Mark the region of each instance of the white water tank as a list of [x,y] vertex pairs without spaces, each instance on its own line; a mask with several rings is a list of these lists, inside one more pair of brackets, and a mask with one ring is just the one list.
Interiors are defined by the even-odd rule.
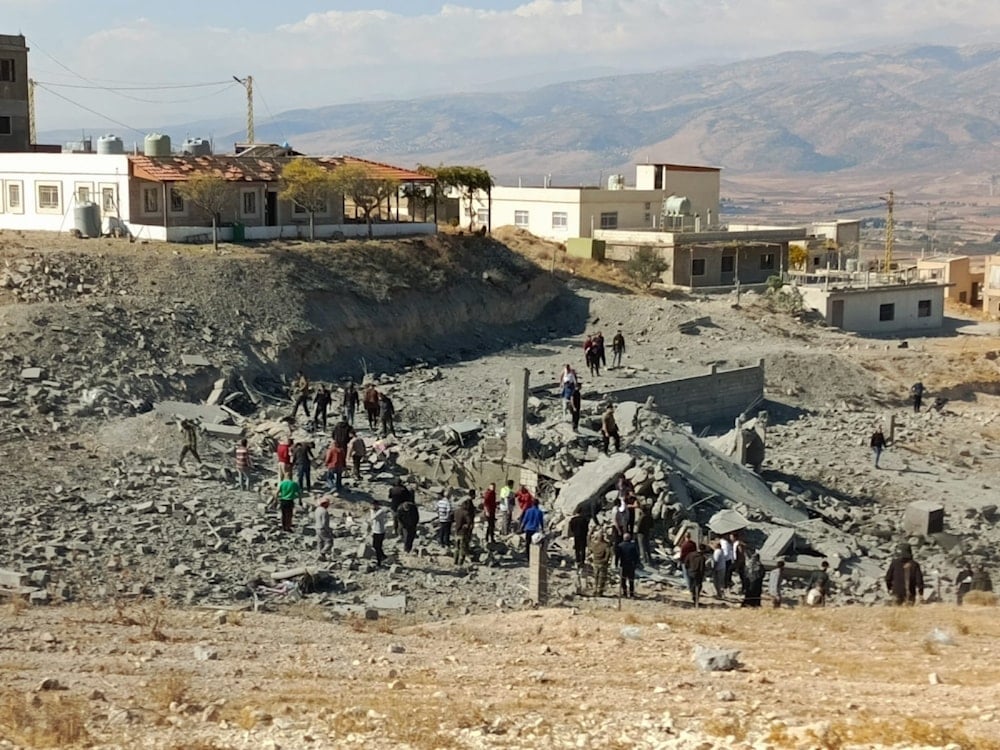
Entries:
[[124,144],[121,138],[112,134],[106,134],[99,137],[97,143],[97,153],[106,155],[115,154],[124,154]]
[[153,133],[146,136],[144,140],[144,153],[146,156],[159,157],[171,155],[171,143],[169,135]]
[[608,190],[625,190],[625,182],[624,175],[620,174],[613,174],[608,176],[607,187]]
[[185,139],[181,149],[182,154],[197,156],[207,156],[212,154],[212,149],[211,144],[207,139],[201,138],[194,138],[190,137]]

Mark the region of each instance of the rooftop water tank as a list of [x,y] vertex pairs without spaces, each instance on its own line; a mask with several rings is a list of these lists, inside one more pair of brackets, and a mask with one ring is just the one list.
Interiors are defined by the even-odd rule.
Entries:
[[625,183],[624,176],[620,174],[613,174],[608,176],[607,189],[610,190],[623,190],[625,187]]
[[82,140],[67,142],[63,150],[64,152],[75,153],[93,153],[93,146],[91,138],[83,138]]
[[147,156],[156,157],[171,156],[171,146],[170,137],[167,135],[153,133],[146,136],[144,140],[144,154]]
[[80,203],[74,207],[74,227],[80,232],[83,237],[92,238],[96,238],[101,236],[101,226],[100,213],[97,204],[89,201]]
[[197,156],[207,156],[212,154],[212,150],[211,143],[207,140],[203,138],[193,138],[189,137],[184,142],[181,149],[183,154]]
[[97,145],[97,154],[124,154],[124,147],[123,140],[117,136],[112,134],[107,134],[98,138]]
[[685,216],[691,215],[691,202],[687,197],[681,196],[669,196],[664,201],[664,212],[666,215]]

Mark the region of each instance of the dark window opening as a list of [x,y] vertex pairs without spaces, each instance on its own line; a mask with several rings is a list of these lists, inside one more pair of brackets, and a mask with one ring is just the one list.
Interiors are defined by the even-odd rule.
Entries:
[[704,276],[706,268],[706,263],[705,259],[692,259],[692,276]]
[[6,135],[8,136],[12,134],[12,121],[10,116],[0,116],[0,135]]
[[15,61],[12,59],[0,59],[0,81],[7,82],[16,82],[15,69]]
[[932,305],[931,300],[918,300],[918,318],[931,317]]
[[765,253],[760,256],[760,269],[765,270],[774,269],[775,265],[775,255],[772,253]]
[[881,304],[879,310],[879,320],[883,322],[894,320],[894,303],[888,303],[886,304]]
[[730,273],[734,272],[735,266],[735,256],[721,256],[721,273]]

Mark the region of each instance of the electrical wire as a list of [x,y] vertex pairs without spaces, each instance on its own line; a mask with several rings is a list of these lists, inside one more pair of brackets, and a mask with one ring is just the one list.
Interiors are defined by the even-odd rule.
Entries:
[[[132,90],[141,91],[162,90],[181,89],[200,88],[224,85],[232,85],[236,82],[230,79],[228,80],[187,84],[162,84],[139,86],[140,85],[118,86],[113,89],[115,91],[127,91]],[[97,84],[86,85],[49,82],[44,82],[52,85],[66,88],[112,90],[109,87]]]
[[260,89],[259,83],[255,79],[255,93],[259,96],[270,119],[270,123],[276,126],[281,136],[282,143],[287,143],[288,141],[282,128],[281,127],[279,122],[274,115]]
[[98,111],[86,106],[59,93],[52,90],[47,87],[36,82],[36,86],[61,99],[90,113],[98,116],[114,124],[140,135],[145,133],[140,130],[108,116]]
[[[108,92],[129,100],[143,103],[156,104],[171,104],[188,103],[212,97],[231,87],[238,85],[233,81],[224,81],[211,84],[199,84],[182,86],[151,88],[147,90],[162,90],[169,88],[192,88],[206,86],[215,86],[215,90],[203,95],[176,99],[153,99],[129,95],[117,90],[101,86],[89,86],[73,84],[64,84],[47,81],[36,81],[36,84],[40,84],[62,88],[93,90],[99,90]],[[128,90],[146,90],[138,88]]]

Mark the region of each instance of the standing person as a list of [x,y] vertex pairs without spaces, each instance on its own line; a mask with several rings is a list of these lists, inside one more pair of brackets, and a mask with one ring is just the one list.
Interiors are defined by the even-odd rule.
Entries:
[[253,467],[252,458],[248,445],[247,439],[243,437],[240,441],[235,450],[235,466],[240,489],[246,491],[250,490],[251,484],[250,473]]
[[924,590],[924,584],[921,567],[913,558],[910,544],[904,543],[899,546],[898,555],[891,563],[885,575],[885,580],[888,592],[892,595],[896,605],[912,605],[916,603],[918,596],[922,598]]
[[617,505],[612,519],[611,536],[610,541],[612,546],[614,565],[617,569],[620,563],[619,550],[619,545],[623,539],[625,533],[627,533],[628,513],[627,499],[623,496]]
[[638,508],[638,516],[636,522],[636,540],[641,559],[643,565],[652,566],[651,541],[654,523],[654,520],[651,508],[641,504]]
[[295,444],[292,454],[293,467],[296,471],[297,481],[300,487],[306,492],[310,492],[312,488],[311,483],[311,468],[314,458],[311,442],[300,442]]
[[689,590],[695,608],[699,607],[702,589],[710,555],[708,550],[704,546],[700,548],[695,545],[694,549],[689,552],[684,558],[683,566]]
[[604,453],[608,455],[609,447],[609,443],[613,440],[616,453],[620,451],[620,436],[618,427],[615,419],[613,406],[609,405],[602,416],[601,425],[602,447]]
[[202,461],[197,450],[197,444],[198,436],[197,434],[198,426],[197,420],[183,419],[180,423],[179,427],[184,437],[184,444],[181,451],[178,463],[182,467],[186,455],[190,453],[201,465]]
[[298,371],[293,387],[293,395],[295,399],[292,415],[293,420],[300,405],[302,407],[306,417],[310,418],[309,405],[309,396],[311,389],[309,381],[302,371]]
[[806,603],[812,606],[825,606],[830,589],[829,562],[825,560],[821,564],[821,570],[813,573],[808,583]]
[[343,414],[350,425],[353,426],[355,414],[359,403],[360,397],[353,381],[349,381],[344,393],[343,402]]
[[763,584],[765,575],[763,566],[760,560],[759,553],[755,552],[749,556],[746,564],[745,577],[744,597],[741,607],[760,607],[761,604]]
[[381,432],[382,438],[386,438],[390,434],[397,438],[394,425],[395,409],[394,404],[387,394],[383,393],[379,397],[379,408]]
[[562,405],[562,413],[565,414],[568,412],[572,415],[572,402],[573,394],[579,385],[573,380],[565,380],[561,386],[560,397]]
[[342,416],[335,425],[332,431],[331,435],[334,442],[346,451],[349,443],[352,432],[351,427]]
[[972,590],[973,572],[968,564],[963,561],[962,568],[955,577],[956,589],[956,603],[961,607],[965,594]]
[[638,547],[630,534],[626,533],[618,546],[618,554],[621,568],[620,573],[621,579],[620,584],[622,597],[635,598],[635,574],[640,561],[640,555]]
[[410,496],[399,507],[397,513],[397,524],[403,529],[404,543],[404,552],[410,553],[412,550],[417,528],[419,521],[419,512],[415,503]]
[[508,479],[500,491],[499,498],[499,511],[501,523],[501,533],[506,534],[511,533],[514,513],[515,499],[514,480]]
[[779,560],[768,576],[768,593],[771,599],[773,608],[780,608],[782,601],[782,592],[784,580],[784,574],[785,560]]
[[590,515],[584,512],[578,507],[573,513],[568,523],[568,530],[573,539],[575,564],[578,568],[583,566],[585,562],[588,543],[588,535],[590,519]]
[[294,438],[281,438],[278,443],[276,449],[276,454],[278,465],[278,474],[279,480],[292,477],[292,449],[294,442]]
[[282,531],[288,532],[292,531],[292,518],[295,502],[300,500],[302,495],[301,490],[297,483],[290,476],[280,481],[272,498],[272,505],[277,505],[280,510],[280,518]]
[[612,350],[613,354],[612,365],[615,370],[621,366],[622,357],[625,352],[625,340],[621,330],[618,330],[612,341]]
[[886,445],[885,438],[881,426],[877,426],[870,438],[870,445],[874,458],[874,466],[877,470],[879,466],[880,457]]
[[495,483],[490,483],[484,492],[482,505],[486,526],[485,540],[487,544],[495,543],[495,533],[497,518],[498,501]]
[[718,538],[711,541],[712,555],[711,561],[712,569],[712,578],[716,599],[722,599],[725,589],[725,577],[727,564],[726,555]]
[[467,497],[459,504],[454,513],[454,528],[457,536],[454,555],[454,562],[456,566],[463,565],[468,555],[474,528],[475,514],[475,507],[471,497]]
[[332,395],[326,384],[321,384],[314,397],[314,409],[313,424],[317,427],[321,426],[325,433],[327,427],[328,409],[332,401]]
[[919,413],[925,389],[923,383],[918,381],[918,382],[911,386],[911,393],[914,411],[915,413]]
[[579,424],[582,410],[582,404],[581,389],[579,383],[573,384],[568,406],[571,418],[572,429],[576,432],[579,428]]
[[447,549],[451,544],[451,533],[454,517],[454,511],[452,502],[444,490],[442,491],[436,503],[435,508],[437,514],[438,528],[438,541],[441,546]]
[[395,533],[399,534],[401,530],[398,520],[398,511],[400,506],[408,500],[412,500],[411,493],[404,485],[400,478],[396,478],[388,493],[390,504],[390,508],[393,518]]
[[346,466],[346,451],[336,441],[332,441],[326,453],[324,461],[327,470],[326,481],[327,489],[339,492],[342,488],[343,473]]
[[523,513],[520,522],[520,531],[524,534],[525,542],[525,553],[530,561],[530,549],[533,536],[537,533],[541,533],[544,529],[544,514],[540,507],[537,498],[533,498],[531,507]]
[[333,534],[330,525],[330,517],[329,510],[330,498],[326,496],[321,496],[317,502],[317,506],[314,513],[315,524],[315,528],[317,539],[317,547],[319,558],[325,560],[333,549]]
[[594,592],[595,596],[603,596],[607,580],[608,571],[611,555],[611,548],[604,534],[600,528],[595,530],[590,540],[589,549],[594,572],[595,584]]
[[348,445],[347,454],[347,458],[351,463],[353,467],[353,475],[355,480],[361,480],[361,464],[367,453],[367,450],[364,439],[355,432],[354,435]]
[[378,499],[373,499],[370,514],[370,525],[372,537],[372,545],[376,558],[376,566],[381,567],[385,557],[383,549],[383,544],[386,532],[386,522],[387,510],[381,507]]
[[585,360],[591,375],[596,377],[600,375],[600,357],[595,343],[593,339],[588,337],[585,347]]
[[678,547],[677,559],[687,587],[690,591],[690,581],[686,562],[689,555],[693,552],[697,551],[698,547],[693,540],[690,532],[686,531],[683,535],[680,543]]
[[379,419],[379,413],[380,395],[374,385],[370,383],[365,389],[363,399],[363,404],[368,420],[370,430],[375,431],[378,425]]
[[732,545],[734,560],[734,564],[733,569],[739,580],[741,585],[741,593],[745,594],[746,584],[746,545],[740,536],[740,532],[737,531],[730,534],[730,538]]
[[594,340],[594,345],[595,355],[599,361],[600,365],[606,368],[606,362],[605,341],[602,332],[599,330]]
[[719,540],[719,544],[724,556],[725,565],[724,566],[724,589],[728,590],[732,584],[732,575],[735,564],[735,554],[731,539],[726,535],[720,535]]

